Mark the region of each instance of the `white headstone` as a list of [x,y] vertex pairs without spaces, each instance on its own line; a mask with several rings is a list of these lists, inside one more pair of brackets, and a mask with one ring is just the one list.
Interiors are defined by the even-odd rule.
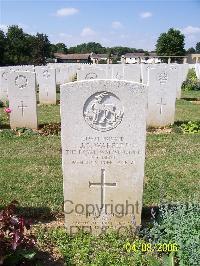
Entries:
[[176,81],[173,77],[173,72],[166,67],[159,67],[161,68],[149,69],[149,84],[148,89],[147,120],[147,125],[153,127],[160,127],[169,125],[174,123],[175,110],[176,94]]
[[[68,82],[72,81],[73,77],[76,73],[76,69],[74,72],[74,70],[70,65],[65,65],[67,64],[63,65],[62,64],[60,65],[56,65],[56,84],[64,84]],[[71,70],[73,69],[73,71]]]
[[43,67],[36,67],[36,76],[39,87],[39,100],[41,104],[56,104],[56,82],[55,69],[51,68]]
[[95,67],[86,67],[80,70],[77,70],[77,81],[83,80],[98,79],[106,79],[106,71],[102,69]]
[[62,150],[62,162],[64,177],[64,181],[65,221],[68,231],[74,232],[80,229],[85,230],[89,230],[93,233],[97,234],[107,228],[114,228],[119,230],[130,229],[133,223],[140,224],[141,220],[142,199],[144,170],[145,148],[146,116],[146,89],[143,85],[131,82],[111,80],[85,80],[85,81],[69,83],[61,86],[61,128]]
[[8,81],[9,69],[5,69],[7,68],[3,69],[0,69],[0,101],[1,101],[5,103],[7,100],[8,102]]
[[200,80],[200,64],[196,64],[195,67],[196,77],[197,75],[198,80]]
[[24,127],[33,129],[37,129],[37,106],[36,102],[35,77],[35,73],[31,72],[11,72],[8,77],[9,83],[8,95],[9,99],[9,106],[11,110],[10,117],[10,124],[11,128]]

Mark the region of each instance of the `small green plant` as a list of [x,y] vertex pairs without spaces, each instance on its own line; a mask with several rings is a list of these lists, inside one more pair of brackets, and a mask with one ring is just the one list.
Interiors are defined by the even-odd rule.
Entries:
[[187,79],[184,83],[183,81],[182,89],[186,91],[190,91],[195,90],[197,91],[200,90],[200,82],[198,80],[194,69],[190,69],[187,76]]
[[36,132],[31,129],[23,127],[24,128],[16,128],[16,131],[17,135],[22,136],[30,136],[35,135],[38,133]]
[[180,126],[184,134],[185,133],[189,133],[193,134],[196,133],[200,133],[200,121],[189,121],[188,123],[184,123]]
[[190,266],[199,265],[200,257],[199,241],[200,229],[200,205],[196,203],[189,203],[185,204],[180,204],[172,206],[166,205],[160,207],[159,218],[158,220],[153,222],[153,225],[150,225],[149,229],[143,231],[148,241],[154,244],[159,243],[175,243],[178,247],[176,253],[176,257],[178,260],[180,266]]

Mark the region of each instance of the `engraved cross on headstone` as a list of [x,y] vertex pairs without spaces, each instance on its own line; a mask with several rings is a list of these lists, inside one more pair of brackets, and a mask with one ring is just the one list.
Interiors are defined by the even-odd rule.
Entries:
[[48,96],[48,89],[46,89],[45,91],[46,93],[47,98]]
[[160,114],[162,114],[164,104],[165,106],[166,104],[167,103],[163,103],[163,98],[161,96],[161,99],[159,103],[156,103],[160,105]]
[[101,182],[97,183],[99,182],[95,183],[91,183],[89,180],[89,187],[98,186],[102,187],[101,188],[101,208],[102,210],[104,206],[105,196],[105,189],[106,185],[108,187],[116,187],[116,183],[109,183],[105,182],[105,169],[101,169]]
[[22,100],[21,102],[21,106],[18,106],[18,108],[21,108],[22,114],[22,118],[24,115],[24,109],[28,107],[29,106],[25,106]]

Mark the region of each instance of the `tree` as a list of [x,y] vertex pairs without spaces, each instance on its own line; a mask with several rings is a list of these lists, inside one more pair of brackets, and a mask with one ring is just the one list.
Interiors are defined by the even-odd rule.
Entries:
[[50,57],[51,53],[51,45],[48,39],[47,35],[38,33],[33,37],[32,46],[32,63],[36,65],[42,65],[46,64],[46,59]]
[[85,43],[78,45],[74,47],[70,47],[68,51],[70,53],[93,53],[91,52],[98,53],[106,53],[107,51],[108,50],[99,43],[93,42],[88,42],[90,43]]
[[26,55],[28,55],[26,39],[26,35],[24,34],[23,29],[18,27],[17,25],[13,25],[8,27],[8,31],[6,36],[7,40],[7,44],[5,56],[6,56],[7,60],[8,63],[11,64],[15,65],[24,64],[26,60],[25,59]]
[[200,43],[199,41],[196,45],[196,52],[199,53],[200,53]]
[[191,47],[185,52],[188,54],[192,54],[196,52],[196,50],[192,47]]
[[167,33],[162,33],[159,37],[157,41],[156,48],[157,55],[172,56],[183,56],[185,55],[185,51],[184,47],[185,43],[184,42],[185,36],[178,30],[176,30],[172,28],[170,28]]
[[6,41],[6,37],[3,31],[1,29],[0,31],[0,65],[4,65],[6,63],[5,61],[5,57]]
[[67,46],[63,43],[58,43],[55,45],[56,51],[57,52],[66,54],[67,52]]

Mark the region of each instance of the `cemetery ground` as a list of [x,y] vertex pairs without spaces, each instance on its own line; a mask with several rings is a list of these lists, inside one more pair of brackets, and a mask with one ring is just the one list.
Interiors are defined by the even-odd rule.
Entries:
[[[0,205],[3,207],[13,200],[17,200],[20,204],[19,212],[33,220],[35,233],[38,239],[38,248],[43,251],[51,253],[52,260],[57,261],[58,265],[65,262],[71,265],[156,265],[170,258],[157,253],[142,252],[139,247],[137,252],[124,249],[126,243],[133,243],[133,238],[127,235],[117,236],[113,232],[107,236],[96,237],[89,235],[72,237],[66,234],[63,227],[57,227],[64,224],[62,211],[63,203],[63,180],[61,164],[60,123],[59,105],[40,105],[39,110],[39,128],[38,133],[23,129],[19,129],[15,134],[9,128],[9,121],[1,107],[0,111],[3,128],[0,132],[1,168]],[[143,226],[152,219],[152,210],[157,214],[157,206],[166,203],[186,203],[199,201],[199,189],[198,184],[200,167],[199,163],[200,151],[200,134],[184,133],[182,127],[188,131],[200,122],[200,91],[184,92],[181,99],[176,102],[176,120],[173,126],[158,130],[149,129],[147,135],[147,143],[145,167],[145,179],[143,201]],[[140,244],[145,241],[141,235],[134,240]],[[188,223],[184,221],[187,231],[192,218],[187,215]],[[177,228],[181,223],[180,216],[176,224]],[[190,231],[186,237],[190,238]],[[189,263],[184,265],[198,265]],[[189,130],[186,129],[189,121]],[[173,221],[177,220],[173,217]]]

